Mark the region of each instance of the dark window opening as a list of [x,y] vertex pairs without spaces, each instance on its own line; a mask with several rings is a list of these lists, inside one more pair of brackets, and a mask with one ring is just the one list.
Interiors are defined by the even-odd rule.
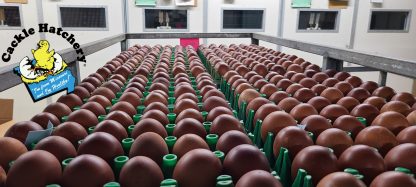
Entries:
[[264,11],[262,10],[224,10],[223,13],[223,29],[263,29],[263,17]]
[[395,12],[389,11],[373,11],[372,13],[370,26],[370,30],[406,30],[407,28],[407,22],[409,14],[409,12],[401,11],[393,11]]
[[336,28],[338,12],[334,11],[300,11],[299,15],[298,30],[336,30]]
[[16,27],[20,27],[22,26],[21,23],[20,10],[18,6],[0,6],[0,26]]
[[96,8],[64,7],[60,7],[61,21],[62,27],[88,28],[105,28],[107,27],[106,22],[106,13],[105,8]]
[[188,27],[187,22],[188,24],[187,11],[188,10],[177,10],[155,9],[146,9],[145,12],[145,28],[148,29],[187,29]]

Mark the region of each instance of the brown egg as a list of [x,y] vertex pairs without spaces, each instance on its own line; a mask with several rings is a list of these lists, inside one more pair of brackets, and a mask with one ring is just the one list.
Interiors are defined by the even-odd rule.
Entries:
[[38,124],[43,128],[46,129],[48,125],[49,121],[50,122],[54,125],[52,126],[56,126],[60,124],[60,120],[54,115],[48,112],[42,112],[32,117],[30,121],[32,121]]
[[174,109],[174,111],[173,112],[178,115],[184,110],[187,109],[192,109],[199,110],[198,104],[193,101],[194,100],[188,99],[183,99],[181,100],[176,102]]
[[416,169],[416,160],[413,158],[416,158],[416,144],[410,143],[406,143],[398,145],[390,150],[387,154],[384,159],[387,169],[388,170],[393,170],[398,167],[402,167],[408,169],[412,171],[412,173],[415,173]]
[[371,125],[377,125],[385,127],[395,134],[396,135],[402,130],[409,126],[411,126],[406,118],[406,117],[399,113],[397,112],[390,111],[379,114],[376,118],[375,118]]
[[408,114],[407,117],[406,117],[410,125],[416,125],[416,110],[414,110]]
[[256,111],[253,120],[253,128],[258,120],[264,120],[265,117],[271,113],[277,111],[281,111],[281,109],[276,105],[272,103],[270,103],[262,106]]
[[371,93],[379,87],[377,83],[373,81],[365,81],[367,82],[363,82],[360,86],[360,87],[365,89]]
[[162,125],[166,125],[169,124],[169,120],[167,116],[168,115],[166,115],[162,112],[158,110],[150,110],[152,111],[148,111],[144,114],[143,115],[141,119],[144,119],[149,118],[158,120]]
[[195,119],[191,118],[185,118],[183,119],[177,123],[173,131],[173,136],[177,137],[178,138],[186,134],[195,134],[201,137],[201,138],[205,138],[207,134],[207,133],[204,127],[201,122]]
[[342,81],[340,82],[339,82],[332,87],[339,89],[337,90],[339,90],[345,95],[347,95],[354,87],[350,84],[346,82]]
[[147,106],[151,104],[152,103],[156,102],[160,102],[164,104],[165,105],[169,104],[168,103],[167,99],[161,94],[158,92],[152,91],[154,92],[150,92],[148,96],[146,98],[144,102],[144,105]]
[[4,137],[9,137],[14,138],[22,142],[23,143],[25,143],[27,136],[30,131],[35,131],[44,130],[40,125],[34,122],[30,121],[20,121],[22,122],[18,122],[13,125],[5,132]]
[[131,134],[131,137],[135,139],[140,135],[146,132],[153,132],[158,134],[162,137],[164,138],[168,136],[165,128],[163,125],[163,124],[156,120],[151,118],[146,118],[148,119],[141,119],[135,126]]
[[315,144],[330,148],[334,151],[334,154],[338,157],[349,147],[353,145],[353,141],[351,137],[344,131],[336,128],[331,128],[322,132],[318,137]]
[[177,99],[176,97],[176,102],[177,102],[183,99],[190,99],[195,102],[198,103],[196,102],[200,102],[199,101],[196,95],[195,95],[191,93],[185,93],[181,94]]
[[0,154],[0,167],[1,167],[7,171],[9,166],[10,162],[15,160],[21,155],[27,152],[28,151],[24,144],[18,140],[13,138],[7,137],[0,137],[0,150],[2,154]]
[[329,76],[323,72],[318,72],[320,73],[316,73],[312,78],[316,81],[320,83],[321,83],[327,79],[329,78]]
[[218,150],[223,152],[226,154],[233,148],[239,145],[244,144],[252,144],[252,142],[248,137],[247,135],[242,132],[234,130],[232,130],[225,133],[219,138],[217,143],[216,146],[216,150]]
[[271,187],[283,187],[279,180],[278,180],[269,172],[268,172],[261,170],[254,170],[249,172],[248,172],[241,177],[238,181],[236,185],[236,187],[250,187],[254,186]]
[[311,99],[315,97],[316,97],[315,93],[311,90],[307,88],[302,88],[298,90],[293,94],[293,97],[300,101],[301,102],[305,103],[307,102]]
[[105,120],[114,120],[118,122],[123,125],[123,127],[127,129],[128,127],[129,126],[134,124],[132,117],[131,117],[126,113],[122,111],[112,111],[114,112],[110,112],[106,117]]
[[79,146],[78,149],[78,155],[89,154],[95,155],[107,161],[107,163],[113,163],[113,159],[116,157],[124,154],[124,152],[120,142],[117,139],[111,135],[105,132],[94,132],[86,137]]
[[135,108],[141,104],[140,96],[134,93],[130,92],[125,92],[119,99],[119,101],[124,101],[130,103],[134,108],[135,106]]
[[301,123],[301,124],[305,125],[305,130],[313,133],[314,135],[314,137],[318,137],[322,132],[332,127],[330,122],[324,117],[319,115],[310,115],[302,120]]
[[248,89],[254,89],[254,88],[251,84],[247,83],[242,83],[236,87],[235,88],[235,95],[240,94],[244,91]]
[[82,126],[79,124],[75,122],[64,122],[55,128],[52,133],[53,136],[59,136],[63,137],[68,140],[72,143],[74,147],[78,147],[78,142],[79,140],[83,140],[86,136],[88,136],[87,130]]
[[296,99],[292,97],[287,97],[289,98],[286,98],[280,101],[277,106],[283,110],[289,113],[294,107],[302,103],[300,102]]
[[109,182],[114,181],[114,175],[112,170],[108,163],[107,163],[101,158],[94,155],[87,154],[85,155],[81,155],[75,158],[70,162],[68,166],[66,166],[64,170],[61,184],[66,187],[92,186],[102,186]]
[[128,87],[130,88],[126,88],[123,93],[125,94],[126,93],[133,93],[140,97],[141,98],[143,98],[144,95],[143,94],[138,88],[132,87]]
[[409,105],[410,106],[412,106],[416,101],[415,96],[413,94],[405,92],[402,92],[398,93],[391,98],[391,101],[401,101]]
[[219,97],[215,96],[208,98],[204,103],[203,107],[204,111],[210,112],[213,109],[220,106],[224,107],[229,108],[229,106],[226,100],[223,99]]
[[6,186],[11,187],[36,186],[45,186],[49,184],[55,184],[60,182],[62,177],[62,171],[61,166],[59,160],[56,159],[54,155],[46,151],[40,150],[35,150],[26,153],[17,158],[13,165],[7,173],[7,177]]
[[101,95],[105,97],[109,100],[110,100],[110,101],[116,97],[115,93],[110,89],[105,87],[100,87],[98,88],[91,93],[92,96],[99,95]]
[[224,94],[218,90],[216,89],[211,89],[213,90],[209,90],[208,93],[207,91],[205,95],[203,95],[203,99],[202,100],[203,102],[210,97],[215,96],[222,97],[220,98],[226,99]]
[[290,114],[295,120],[300,121],[301,121],[305,118],[311,115],[317,115],[318,113],[317,111],[312,105],[304,103],[302,103],[296,106],[291,110]]
[[296,156],[296,154],[304,148],[310,146],[314,144],[312,140],[308,135],[306,131],[294,126],[290,126],[282,129],[276,136],[273,146],[273,151],[276,158],[279,156],[279,152],[281,147],[288,149],[291,160]]
[[102,83],[100,80],[94,77],[88,77],[84,79],[83,78],[82,82],[86,82],[90,83],[96,87],[99,87]]
[[339,82],[340,82],[338,79],[334,78],[330,78],[326,79],[326,80],[322,82],[322,85],[329,87],[334,87],[334,85],[335,85]]
[[214,121],[216,117],[220,115],[225,114],[233,115],[233,113],[229,108],[220,106],[218,107],[216,107],[213,109],[208,113],[206,121],[210,121],[210,122]]
[[106,82],[101,85],[101,87],[104,87],[109,89],[114,93],[120,92],[121,90],[120,86],[118,85],[116,84],[118,83],[112,82],[108,81],[110,82]]
[[365,128],[365,125],[360,122],[356,117],[348,115],[344,115],[339,117],[333,122],[333,127],[336,128],[340,129],[347,132],[351,132],[352,137],[355,139],[356,135],[363,129]]
[[318,84],[318,82],[311,78],[307,77],[299,81],[299,85],[300,84],[305,87],[308,88],[312,88],[314,86]]
[[349,83],[355,88],[359,87],[362,83],[362,81],[359,77],[355,76],[351,76],[346,79],[344,80]]
[[289,94],[283,91],[279,91],[274,93],[269,97],[269,100],[275,103],[278,103],[282,100],[286,98],[290,97]]
[[302,79],[307,78],[305,77],[307,76],[302,73],[298,73],[296,74],[293,76],[292,76],[290,80],[294,82],[299,83]]
[[380,110],[384,104],[386,104],[387,103],[385,99],[381,97],[375,96],[373,96],[368,98],[362,103],[369,104],[370,104],[376,107]]
[[179,138],[173,147],[172,153],[176,155],[180,158],[190,151],[196,149],[205,149],[209,150],[209,147],[205,140],[200,137],[200,136],[193,134],[185,134]]
[[126,187],[134,187],[138,184],[144,187],[159,186],[161,182],[164,178],[162,171],[156,162],[147,157],[143,156],[137,156],[130,159],[125,163],[120,172],[119,182],[121,186]]
[[294,95],[296,91],[302,88],[303,88],[303,86],[299,84],[295,83],[291,85],[286,89],[286,92],[291,95]]
[[62,96],[57,100],[57,102],[62,103],[66,105],[71,109],[72,109],[77,106],[81,106],[83,103],[83,102],[81,98],[74,94],[70,94]]
[[339,117],[343,115],[348,115],[349,113],[349,111],[344,107],[340,105],[334,104],[332,104],[327,106],[320,111],[320,115],[326,118],[332,120],[330,121],[334,121]]
[[399,101],[391,101],[387,103],[380,109],[380,113],[383,113],[389,111],[393,111],[398,112],[406,116],[413,110],[410,107],[410,106],[403,102]]
[[86,129],[87,129],[98,124],[98,119],[96,115],[92,112],[88,110],[84,109],[80,109],[80,110],[75,111],[70,114],[67,121],[70,121],[78,123],[84,127]]
[[82,87],[87,89],[89,93],[93,92],[96,88],[93,84],[86,82],[82,82],[84,83],[80,83],[78,86]]
[[6,182],[6,173],[2,167],[0,165],[0,187],[4,187]]
[[260,93],[253,89],[248,89],[244,91],[240,94],[240,96],[238,102],[238,104],[240,107],[242,103],[245,102],[248,104],[254,99],[258,97],[262,97],[260,95]]
[[61,162],[64,160],[68,158],[73,158],[77,156],[77,152],[75,148],[70,141],[62,137],[58,136],[49,136],[39,141],[36,145],[34,149],[37,150],[43,150],[48,152],[52,154]]
[[347,72],[339,72],[335,74],[334,77],[335,78],[336,78],[341,81],[343,81],[349,77],[352,76]]
[[323,85],[319,84],[316,85],[311,88],[311,89],[316,95],[320,95],[327,87]]
[[[179,185],[182,187],[196,187],[194,186],[203,187],[211,187],[216,185],[216,179],[221,173],[222,169],[221,162],[211,151],[204,149],[195,149],[190,151],[181,158],[176,165],[173,172],[173,179],[177,180]],[[201,168],[205,168],[202,171]]]
[[396,93],[391,87],[383,86],[385,87],[380,87],[373,91],[372,95],[375,96],[381,97],[386,99],[387,101],[391,101],[390,100]]
[[364,183],[368,184],[378,175],[386,170],[384,165],[384,161],[382,156],[378,153],[377,149],[375,149],[366,145],[353,145],[344,151],[341,155],[338,160],[338,167],[341,171],[347,168],[353,168],[359,171],[364,176]]
[[397,139],[400,144],[407,143],[415,143],[416,145],[416,126],[410,126],[404,129],[397,135]]
[[87,100],[90,102],[96,102],[103,106],[104,108],[108,107],[112,105],[111,101],[105,97],[101,95],[96,95],[91,97]]
[[358,101],[363,102],[372,95],[367,90],[363,88],[355,88],[351,90],[347,95],[348,96],[350,96],[357,99]]
[[[275,134],[279,133],[280,130],[288,126],[296,126],[297,124],[296,120],[290,115],[288,113],[281,111],[277,111],[269,114],[264,120],[262,124],[261,131],[261,136],[263,141],[267,140],[266,139],[267,133],[271,132],[271,133]],[[278,123],[275,122],[280,122]]]
[[354,107],[350,114],[353,116],[358,117],[363,117],[366,119],[367,123],[367,124],[371,124],[372,122],[379,114],[380,113],[378,109],[372,105],[368,104],[361,104]]
[[270,171],[270,167],[268,161],[266,157],[257,147],[251,145],[245,144],[237,146],[230,150],[226,156],[223,163],[224,173],[231,175],[234,182],[238,181],[240,178],[242,176],[248,172],[255,170],[259,170]]
[[203,121],[203,117],[201,113],[197,110],[191,108],[183,110],[180,114],[179,112],[179,116],[178,114],[175,121],[176,124],[182,120],[186,118],[192,118],[202,123]]
[[101,122],[94,128],[94,132],[106,132],[110,134],[116,138],[120,143],[123,139],[128,138],[128,134],[126,130],[119,122],[112,120],[105,120]]
[[313,183],[316,184],[324,177],[329,174],[335,172],[339,170],[337,166],[337,159],[335,155],[328,148],[316,145],[312,145],[301,150],[295,157],[293,161],[291,169],[292,179],[294,179],[299,169],[304,169],[308,174],[312,176]]
[[260,92],[261,94],[265,94],[268,99],[272,94],[275,94],[273,93],[278,92],[278,88],[274,85],[269,83],[270,84],[267,84],[262,87],[261,86]]
[[244,132],[244,129],[239,120],[233,116],[228,114],[222,114],[218,116],[217,116],[213,122],[212,121],[212,125],[210,129],[210,133],[212,134],[216,134],[220,136],[224,134],[226,132],[232,130],[237,130],[243,132]]
[[106,111],[104,107],[100,104],[96,102],[92,101],[90,101],[86,103],[81,106],[80,109],[85,109],[90,111],[94,113],[97,117],[101,115],[106,115]]
[[387,129],[387,128],[380,126],[372,126],[364,128],[356,137],[355,140],[355,144],[362,144],[377,148],[381,155],[386,155],[390,149],[391,149],[397,145],[398,145],[398,142],[394,134]]
[[314,96],[316,97],[311,98],[307,103],[311,105],[319,112],[324,108],[332,103],[327,99],[324,97],[318,96]]
[[190,85],[186,86],[185,85],[183,86],[179,86],[181,87],[176,86],[175,89],[174,97],[177,98],[184,93],[191,93],[196,94],[195,90]]
[[330,87],[326,89],[320,94],[320,96],[327,98],[330,102],[334,104],[338,102],[338,100],[339,100],[343,97],[344,97],[343,93],[339,90],[336,88],[335,88]]
[[132,158],[136,156],[145,156],[151,159],[156,162],[159,166],[160,167],[162,166],[163,158],[163,156],[169,153],[168,147],[165,142],[163,138],[159,135],[155,133],[151,132],[146,132],[135,138],[135,139],[134,143],[132,145],[129,153],[129,157]]
[[72,112],[70,108],[66,105],[62,103],[57,102],[55,103],[50,104],[42,111],[44,112],[48,112],[54,115],[59,119],[61,119],[63,116],[67,116]]
[[280,80],[284,79],[284,77],[283,76],[279,74],[280,75],[276,75],[271,78],[270,78],[269,82],[276,85]]
[[360,104],[360,102],[356,99],[352,97],[348,96],[341,98],[336,104],[340,105],[347,109],[348,111],[352,111],[356,106]]
[[377,176],[373,181],[369,187],[390,187],[403,186],[407,186],[411,187],[412,186],[416,186],[416,181],[414,177],[405,173],[394,171],[387,171]]
[[271,103],[268,99],[262,97],[258,97],[254,99],[247,105],[246,112],[247,116],[249,112],[251,110],[257,111],[261,106],[262,106],[266,104]]
[[345,172],[334,172],[324,177],[317,185],[317,187],[366,187],[366,185],[359,179],[353,175]]
[[145,108],[145,111],[144,109],[143,114],[149,111],[153,110],[157,110],[161,111],[166,114],[170,113],[169,112],[169,110],[167,106],[167,105],[164,104],[160,102],[154,102],[150,104]]

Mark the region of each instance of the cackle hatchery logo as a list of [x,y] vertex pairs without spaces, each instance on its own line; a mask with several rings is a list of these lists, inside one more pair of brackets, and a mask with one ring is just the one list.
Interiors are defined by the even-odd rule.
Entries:
[[[17,74],[25,85],[33,101],[36,102],[65,90],[69,93],[74,92],[75,82],[75,78],[69,69],[67,64],[60,54],[55,51],[47,40],[40,40],[31,51],[33,58],[25,57],[20,61],[19,66],[14,68],[14,73]],[[78,61],[86,62],[84,53],[80,46],[80,44],[75,42],[74,35],[64,31],[62,28],[48,27],[48,24],[39,24],[38,32],[41,33],[41,32],[55,34],[62,36],[62,38],[67,40],[69,44],[71,44],[75,51],[80,56],[76,57]],[[36,33],[34,28],[29,29],[23,29],[21,33],[15,35],[10,47],[8,47],[6,52],[2,56],[2,60],[6,62],[10,61],[12,55],[16,47],[26,38]]]

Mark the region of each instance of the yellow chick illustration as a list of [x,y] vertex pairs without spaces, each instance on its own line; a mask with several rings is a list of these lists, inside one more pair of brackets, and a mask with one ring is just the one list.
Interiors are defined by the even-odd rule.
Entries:
[[53,50],[49,51],[49,42],[46,40],[40,40],[38,44],[38,49],[34,50],[32,48],[32,52],[33,56],[37,62],[34,69],[35,69],[35,71],[40,69],[41,70],[48,71],[44,73],[46,74],[52,74],[52,70],[54,67],[54,61],[55,61],[54,57],[55,51]]

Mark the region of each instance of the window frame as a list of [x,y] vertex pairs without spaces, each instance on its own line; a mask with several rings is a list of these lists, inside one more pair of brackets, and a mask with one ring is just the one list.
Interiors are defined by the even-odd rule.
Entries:
[[[266,8],[256,8],[230,7],[222,7],[221,10],[220,23],[221,21],[221,27],[220,31],[223,32],[242,32],[240,33],[247,32],[265,32],[265,26],[266,20],[265,22],[266,16]],[[231,29],[225,29],[224,26],[224,11],[226,10],[244,11],[246,10],[250,11],[251,10],[255,10],[259,11],[259,10],[263,11],[262,20],[262,28],[260,29],[247,29],[243,28],[239,29],[235,28]]]
[[15,26],[0,26],[0,30],[20,30],[24,28],[24,21],[23,17],[22,6],[21,4],[13,3],[0,3],[0,7],[18,7],[19,11],[20,21],[21,25],[17,27]]
[[[367,33],[409,33],[411,24],[412,13],[412,9],[370,9],[368,24]],[[373,12],[408,12],[408,15],[406,21],[405,29],[401,30],[377,30],[371,29],[371,24]]]
[[[57,5],[58,9],[58,25],[64,29],[68,31],[109,31],[108,9],[109,8],[105,5]],[[105,20],[106,26],[105,28],[91,27],[63,27],[62,22],[61,12],[61,8],[104,8],[105,12]]]
[[[311,9],[301,8],[303,9],[298,9],[296,25],[296,33],[339,33],[339,26],[341,13],[341,9]],[[335,25],[333,30],[313,30],[299,29],[300,13],[303,12],[336,12],[337,14],[335,21]]]
[[[190,11],[185,7],[145,7],[147,8],[143,8],[142,11],[143,32],[189,32],[190,30]],[[146,28],[146,10],[185,10],[186,12],[187,19],[186,24],[186,29],[162,29],[150,28]]]

